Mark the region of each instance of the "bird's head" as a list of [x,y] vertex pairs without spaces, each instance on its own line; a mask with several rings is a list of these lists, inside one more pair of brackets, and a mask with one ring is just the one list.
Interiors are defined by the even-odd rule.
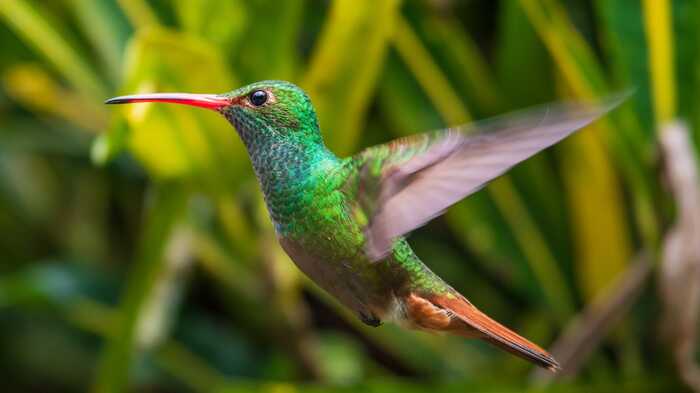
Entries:
[[206,108],[220,112],[234,126],[249,149],[272,143],[286,143],[300,146],[323,145],[314,108],[308,96],[302,89],[291,83],[283,81],[262,81],[245,86],[233,91],[223,94],[157,93],[116,97],[106,101],[107,104],[118,104],[142,102],[161,102],[182,104]]

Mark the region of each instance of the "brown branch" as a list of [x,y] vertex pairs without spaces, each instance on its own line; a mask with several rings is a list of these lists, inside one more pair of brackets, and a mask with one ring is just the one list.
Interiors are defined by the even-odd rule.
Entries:
[[697,171],[697,162],[687,127],[682,122],[674,122],[665,125],[660,136],[660,143],[665,161],[665,172],[678,209],[677,221],[664,239],[662,254],[662,263],[659,275],[660,296],[664,304],[664,316],[661,321],[663,330],[667,339],[671,344],[674,357],[681,378],[696,392],[700,392],[700,371],[695,358],[695,351],[697,339],[696,329],[698,325],[700,305],[700,242],[697,237],[700,232],[700,182]]

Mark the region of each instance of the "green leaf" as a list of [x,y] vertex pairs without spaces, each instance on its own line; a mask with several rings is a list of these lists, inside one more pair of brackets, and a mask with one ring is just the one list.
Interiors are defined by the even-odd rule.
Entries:
[[[684,37],[697,37],[700,33],[700,5],[697,1],[689,0],[671,1],[673,19],[672,23],[674,42],[674,67],[676,75],[675,80],[677,92],[677,100],[678,114],[684,118],[691,119],[695,122],[692,128],[697,142],[700,133],[700,114],[696,109],[700,80],[696,65],[700,56],[700,47],[696,40],[684,39]],[[695,81],[694,87],[687,86],[684,81]],[[696,150],[699,146],[695,142]]]
[[[627,229],[625,208],[614,170],[601,135],[612,134],[610,122],[599,122],[596,126],[579,132],[561,145],[567,150],[560,158],[564,173],[564,183],[567,189],[577,259],[576,263],[579,283],[587,299],[591,299],[615,277],[624,270],[631,256],[631,247]],[[520,1],[528,17],[553,57],[566,82],[577,95],[589,98],[605,94],[606,84],[602,69],[591,49],[569,21],[564,9],[554,0]]]
[[[202,0],[198,1],[178,0],[174,2],[174,10],[184,31],[207,40],[221,48],[228,56],[237,57],[240,41],[247,38],[244,33],[248,27],[248,23],[251,18],[249,8],[252,4],[237,0],[223,2],[215,0]],[[273,17],[268,19],[276,21]]]
[[434,60],[412,28],[404,18],[398,18],[396,32],[394,38],[394,45],[403,62],[408,66],[412,73],[432,102],[434,107],[449,126],[464,124],[471,120],[471,115],[462,103],[460,98],[451,86],[449,81]]
[[155,26],[159,25],[159,21],[157,16],[146,0],[117,0],[120,6],[135,29],[138,29]]
[[[232,187],[245,178],[242,174],[243,168],[248,173],[247,156],[233,128],[220,115],[197,108],[152,104],[142,104],[112,108],[124,114],[130,130],[125,142],[129,149],[154,177],[168,179],[188,177],[200,182],[207,190],[217,192]],[[238,84],[227,68],[219,50],[210,44],[188,34],[178,33],[160,28],[151,28],[137,34],[128,47],[125,91],[131,94],[148,91],[174,91],[220,93],[222,89],[232,88]],[[112,132],[121,132],[118,127]],[[121,141],[115,136],[114,141]]]
[[[56,314],[77,329],[97,335],[107,340],[113,336],[115,324],[118,320],[116,312],[96,299],[104,297],[106,290],[112,290],[115,283],[102,272],[94,270],[89,270],[68,261],[34,261],[31,267],[0,277],[0,310],[12,307],[30,315],[32,309],[38,309],[45,315]],[[212,389],[224,383],[226,379],[182,344],[173,340],[167,340],[154,353],[156,365],[193,389]],[[84,378],[79,383],[85,384]]]
[[524,14],[521,6],[515,1],[506,1],[500,8],[498,23],[498,42],[495,66],[498,77],[499,84],[514,109],[543,103],[550,100],[554,94],[551,62],[542,43]]
[[[237,70],[250,82],[262,80],[278,79],[283,80],[296,80],[301,61],[299,47],[300,33],[304,23],[303,12],[306,2],[302,0],[281,2],[259,1],[247,1],[250,23],[246,24],[246,29],[241,36],[244,37],[236,51],[231,54]],[[229,24],[228,20],[222,20],[222,24]]]
[[675,119],[677,109],[673,49],[672,11],[670,1],[664,0],[644,0],[645,31],[649,48],[649,63],[651,74],[651,81],[653,96],[653,102],[657,132],[661,132],[662,126]]
[[[139,253],[130,273],[123,293],[113,337],[107,341],[99,364],[94,388],[94,392],[115,392],[124,391],[127,386],[132,362],[138,350],[137,344],[146,312],[158,311],[149,306],[157,286],[163,282],[163,274],[168,270],[168,264],[164,253],[173,232],[174,227],[183,216],[188,198],[187,192],[179,186],[163,184],[154,189],[141,240]],[[167,307],[174,299],[170,298],[165,300],[161,307]]]
[[439,17],[430,15],[419,19],[417,27],[439,63],[445,68],[445,72],[460,95],[468,99],[468,106],[478,108],[481,116],[494,115],[502,111],[505,106],[505,101],[492,71],[473,38],[464,31],[455,17],[444,15]]
[[43,66],[35,64],[17,64],[5,70],[2,80],[3,84],[9,95],[28,109],[36,113],[47,114],[59,119],[65,120],[85,130],[96,132],[102,131],[105,126],[106,111],[100,100],[87,99],[84,95],[79,94],[74,90],[65,89]]
[[37,262],[30,267],[24,270],[5,275],[0,280],[0,308],[16,306],[31,306],[39,304],[66,306],[74,302],[84,295],[86,282],[85,277],[80,277],[77,270],[67,269],[63,266],[54,264],[47,262]]
[[645,37],[641,2],[612,2],[600,1],[596,3],[604,51],[611,64],[612,74],[618,85],[636,89],[629,105],[625,105],[610,115],[615,122],[616,132],[608,132],[609,144],[626,180],[632,189],[633,206],[640,232],[646,246],[651,249],[658,243],[660,230],[652,200],[660,186],[652,182],[656,174],[649,170],[656,159],[654,146],[653,113],[651,104],[648,56],[648,48]]
[[311,58],[308,71],[300,83],[308,92],[316,107],[327,144],[334,151],[342,155],[352,152],[361,132],[373,89],[377,80],[396,21],[399,1],[395,0],[383,1],[378,3],[347,0],[340,0],[333,3],[326,21]]
[[641,2],[619,1],[612,2],[601,0],[595,2],[598,20],[601,26],[605,55],[611,62],[612,74],[619,86],[629,86],[635,89],[632,101],[637,116],[642,124],[644,132],[651,135],[653,124],[653,114],[651,106],[650,93],[649,65],[647,61],[648,55],[648,48],[645,36]]
[[87,96],[100,99],[106,96],[107,89],[90,65],[85,60],[85,56],[78,52],[65,38],[48,18],[39,12],[31,2],[24,0],[8,0],[0,2],[0,17],[24,40],[33,47],[35,51],[46,58],[74,87]]
[[92,43],[99,55],[102,65],[107,72],[113,85],[121,81],[121,66],[123,53],[130,31],[127,20],[117,7],[116,1],[70,0],[74,12],[82,29],[88,40]]

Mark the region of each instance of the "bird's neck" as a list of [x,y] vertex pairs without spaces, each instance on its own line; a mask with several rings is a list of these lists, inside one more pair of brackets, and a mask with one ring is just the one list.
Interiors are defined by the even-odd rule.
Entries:
[[274,223],[281,223],[292,215],[296,214],[309,198],[309,196],[317,192],[322,188],[327,174],[340,164],[340,160],[321,143],[296,143],[283,140],[271,139],[263,142],[259,141],[255,145],[247,144],[249,155]]
[[261,180],[274,181],[278,184],[284,184],[288,182],[297,182],[308,176],[320,165],[338,161],[337,157],[327,149],[323,143],[302,143],[292,140],[287,140],[279,138],[260,138],[251,143],[245,142],[255,173]]

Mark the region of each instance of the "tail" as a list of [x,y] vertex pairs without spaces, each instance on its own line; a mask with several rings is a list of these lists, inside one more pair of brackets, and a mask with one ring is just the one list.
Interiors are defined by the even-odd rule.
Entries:
[[452,321],[444,330],[469,338],[477,337],[485,340],[515,355],[554,372],[560,369],[559,364],[550,354],[535,344],[517,334],[489,317],[474,306],[466,299],[460,295],[452,296],[437,295],[429,297],[426,300],[453,315]]

